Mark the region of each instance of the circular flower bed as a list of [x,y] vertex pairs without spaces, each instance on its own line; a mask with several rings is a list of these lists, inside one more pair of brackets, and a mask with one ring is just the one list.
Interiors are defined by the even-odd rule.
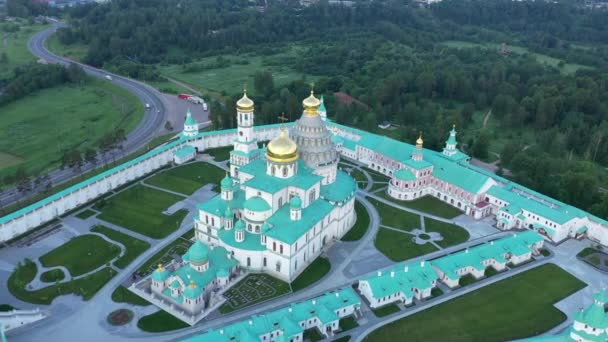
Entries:
[[127,309],[119,309],[110,313],[107,318],[108,323],[114,326],[119,326],[124,325],[128,323],[132,320],[134,315],[132,311]]
[[429,240],[431,238],[430,235],[429,235],[425,233],[422,233],[417,236],[420,239],[425,240]]

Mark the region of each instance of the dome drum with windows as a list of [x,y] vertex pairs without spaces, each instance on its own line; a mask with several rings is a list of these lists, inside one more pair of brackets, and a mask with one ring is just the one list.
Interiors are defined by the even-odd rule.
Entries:
[[285,163],[294,161],[298,159],[298,155],[297,146],[295,142],[289,138],[286,131],[284,127],[281,127],[281,131],[279,136],[271,141],[267,146],[266,156],[270,161],[279,162]]

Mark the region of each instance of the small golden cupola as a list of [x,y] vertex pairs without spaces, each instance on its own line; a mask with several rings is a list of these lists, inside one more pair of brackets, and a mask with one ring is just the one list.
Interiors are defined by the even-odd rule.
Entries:
[[254,107],[254,103],[247,95],[246,90],[244,90],[244,93],[241,99],[238,100],[236,104],[237,108],[238,111],[245,112],[249,112],[253,111]]
[[284,127],[281,127],[281,131],[279,136],[270,141],[267,147],[266,155],[269,160],[276,162],[282,162],[282,163],[294,161],[298,159],[297,145],[288,135]]
[[421,131],[418,138],[416,141],[416,147],[418,148],[422,148],[423,144],[422,133]]
[[314,116],[319,114],[318,110],[321,104],[321,101],[314,96],[314,91],[312,90],[311,89],[310,96],[303,100],[302,102],[304,109],[304,113],[307,115]]

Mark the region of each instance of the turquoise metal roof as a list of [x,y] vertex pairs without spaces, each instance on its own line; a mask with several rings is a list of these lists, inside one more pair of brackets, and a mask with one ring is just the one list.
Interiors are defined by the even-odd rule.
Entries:
[[244,207],[245,209],[257,212],[262,212],[267,211],[272,209],[270,205],[262,198],[258,196],[253,196],[245,201],[244,203]]
[[290,201],[290,208],[295,209],[300,209],[302,204],[302,202],[299,196],[295,195]]
[[329,203],[324,200],[316,200],[307,207],[302,209],[301,219],[296,221],[291,220],[289,206],[282,206],[266,221],[273,227],[266,232],[267,236],[290,244],[294,243],[310,229],[328,215],[334,207]]
[[412,288],[416,288],[420,291],[433,287],[433,282],[437,279],[437,275],[428,262],[423,264],[419,262],[413,263],[399,263],[389,269],[382,271],[380,275],[376,274],[362,279],[359,281],[366,281],[371,288],[373,297],[380,298],[399,293],[403,293],[406,298],[413,298]]
[[188,250],[188,257],[190,262],[202,262],[206,260],[207,260],[208,255],[209,251],[209,248],[199,240],[197,240]]
[[356,192],[357,188],[356,182],[351,176],[344,172],[338,169],[335,182],[325,185],[321,185],[321,191],[320,196],[324,199],[336,203],[342,203],[348,200],[354,196]]
[[196,152],[195,148],[189,145],[186,145],[178,149],[174,152],[175,156],[182,159],[187,158],[191,156],[196,153]]
[[276,193],[290,186],[305,190],[308,190],[321,181],[323,177],[316,175],[300,161],[298,161],[298,171],[294,176],[285,179],[272,176],[266,173],[266,164],[265,160],[257,159],[239,169],[242,172],[253,175],[253,178],[245,182],[244,185],[267,193]]
[[197,121],[191,116],[191,113],[189,108],[188,110],[185,121],[184,125],[191,126],[198,125]]
[[[222,229],[218,231],[218,235],[219,239],[227,245],[231,247],[243,250],[257,251],[261,251],[266,250],[266,246],[261,244],[261,234],[255,234],[245,230],[243,231],[244,235],[244,240],[241,242],[236,241],[235,233],[231,230],[226,230]],[[240,228],[241,230],[244,228]]]
[[409,170],[404,168],[395,172],[394,175],[397,178],[404,181],[413,181],[416,179],[415,175]]

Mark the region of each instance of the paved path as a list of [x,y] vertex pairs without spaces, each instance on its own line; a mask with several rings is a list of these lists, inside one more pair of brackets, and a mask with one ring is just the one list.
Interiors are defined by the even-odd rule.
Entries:
[[185,198],[189,196],[188,195],[170,190],[153,185],[149,184],[144,181],[143,181],[140,183],[144,186],[161,191],[176,195],[177,196]]

